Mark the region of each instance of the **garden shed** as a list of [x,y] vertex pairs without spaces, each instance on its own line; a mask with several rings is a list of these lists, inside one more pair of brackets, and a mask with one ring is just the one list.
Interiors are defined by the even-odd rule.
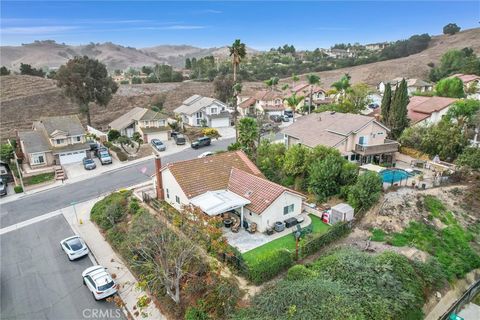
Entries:
[[350,221],[353,220],[354,214],[354,209],[349,205],[345,203],[341,203],[331,208],[331,211],[329,219],[329,223],[333,225],[334,224],[338,222],[346,221]]

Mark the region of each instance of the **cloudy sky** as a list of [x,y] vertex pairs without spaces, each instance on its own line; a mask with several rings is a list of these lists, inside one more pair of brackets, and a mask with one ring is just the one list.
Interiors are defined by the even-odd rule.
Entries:
[[71,44],[80,44],[109,41],[120,44],[139,48],[163,44],[186,44],[204,47],[222,46],[230,43],[238,37],[249,46],[258,49],[267,49],[288,43],[304,49],[329,46],[335,43],[346,42],[367,43],[401,39],[417,33],[440,34],[445,23],[454,22],[464,29],[479,27],[480,13],[480,1],[400,1],[315,1],[297,2],[285,1],[175,1],[84,1],[80,2],[64,1],[7,1],[1,0],[1,27],[0,38],[2,45],[17,45],[34,41],[50,39]]

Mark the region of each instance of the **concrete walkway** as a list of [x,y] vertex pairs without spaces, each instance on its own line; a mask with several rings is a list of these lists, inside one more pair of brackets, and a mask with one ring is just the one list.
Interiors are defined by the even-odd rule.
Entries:
[[95,203],[102,199],[101,197],[77,204],[73,206],[62,209],[63,215],[74,231],[84,239],[97,263],[107,268],[110,273],[116,275],[115,281],[120,285],[119,295],[125,304],[125,307],[134,319],[159,319],[157,320],[167,319],[155,306],[152,302],[146,307],[141,310],[135,306],[139,298],[148,294],[137,287],[138,282],[119,256],[114,251],[95,225],[90,220],[90,213],[91,209]]

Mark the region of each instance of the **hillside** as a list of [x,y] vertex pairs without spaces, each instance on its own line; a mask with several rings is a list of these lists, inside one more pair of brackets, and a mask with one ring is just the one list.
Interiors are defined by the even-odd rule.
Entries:
[[[184,45],[162,45],[150,48],[138,49],[130,47],[126,47],[109,42],[76,46],[61,44],[49,40],[45,40],[19,46],[4,46],[0,47],[0,51],[2,58],[2,64],[13,70],[18,70],[21,63],[31,64],[33,67],[53,69],[57,68],[75,56],[84,55],[97,59],[105,64],[110,71],[117,69],[123,70],[129,67],[133,67],[138,68],[144,65],[152,65],[156,63],[162,64],[166,63],[178,68],[184,67],[186,57],[195,57],[197,58],[212,55],[216,57],[223,58],[228,55],[227,47],[215,48],[201,48]],[[249,48],[248,53],[253,55],[256,51]]]
[[[373,86],[384,80],[390,80],[396,77],[402,77],[428,79],[428,75],[430,68],[427,64],[431,62],[436,64],[440,61],[441,55],[450,49],[461,49],[465,47],[471,47],[477,55],[480,54],[480,28],[476,28],[463,31],[452,36],[443,35],[437,36],[433,36],[428,48],[420,53],[406,57],[357,66],[315,73],[320,76],[324,87],[328,87],[334,82],[338,80],[343,74],[348,73],[352,78],[352,82],[364,82]],[[284,79],[284,83],[291,79]]]

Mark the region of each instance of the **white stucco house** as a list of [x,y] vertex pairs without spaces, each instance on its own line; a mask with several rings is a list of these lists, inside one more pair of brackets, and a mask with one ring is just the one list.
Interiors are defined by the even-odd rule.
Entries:
[[426,125],[438,123],[442,118],[446,114],[450,108],[458,99],[453,98],[441,97],[432,97],[414,96],[410,98],[410,101],[407,107],[408,111],[408,117],[413,125]]
[[[413,93],[418,92],[422,93],[429,92],[433,90],[433,84],[420,79],[412,78],[408,79],[405,79],[407,83],[407,91],[410,97]],[[382,94],[384,93],[386,84],[390,83],[393,92],[395,90],[396,86],[400,84],[403,79],[402,77],[398,77],[389,81],[384,81],[380,82],[377,86],[378,91]]]
[[167,202],[180,211],[185,206],[192,205],[198,207],[207,215],[214,216],[227,212],[236,213],[242,221],[253,222],[257,224],[257,231],[264,232],[268,227],[273,227],[275,222],[301,216],[303,195],[293,190],[272,182],[265,178],[253,162],[251,162],[243,151],[232,151],[218,154],[204,158],[175,162],[162,167],[157,157],[156,174],[154,178],[158,198]]
[[183,101],[182,105],[175,109],[173,112],[181,117],[184,124],[195,127],[201,127],[203,126],[215,128],[227,127],[231,126],[230,113],[226,104],[216,99],[208,97],[204,97],[199,95],[194,95]]

